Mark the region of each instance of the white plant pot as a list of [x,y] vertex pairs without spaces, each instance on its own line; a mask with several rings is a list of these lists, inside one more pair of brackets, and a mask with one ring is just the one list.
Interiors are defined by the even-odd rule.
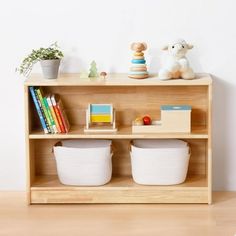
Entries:
[[43,75],[45,79],[57,79],[58,75],[59,68],[60,64],[60,59],[55,59],[53,60],[44,60],[40,61],[41,66]]

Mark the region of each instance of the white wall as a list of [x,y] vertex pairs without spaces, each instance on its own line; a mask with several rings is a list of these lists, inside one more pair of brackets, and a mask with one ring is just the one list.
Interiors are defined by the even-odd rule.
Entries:
[[[195,45],[189,56],[195,71],[212,73],[214,77],[214,98],[213,129],[214,137],[213,141],[214,151],[214,190],[236,190],[236,168],[235,149],[236,115],[234,103],[236,99],[235,59],[236,55],[236,17],[235,13],[236,1],[232,0],[136,0],[117,1],[107,0],[59,0],[55,1],[43,0],[38,1],[26,0],[9,0],[0,2],[0,22],[1,90],[0,97],[1,109],[0,122],[1,126],[0,159],[0,190],[25,190],[24,114],[23,99],[23,79],[13,72],[18,63],[33,47],[46,46],[55,41],[59,42],[66,55],[62,68],[65,72],[77,72],[88,68],[88,63],[95,58],[100,70],[111,72],[124,72],[128,70],[131,53],[129,46],[132,41],[141,40],[148,42],[149,49],[146,54],[152,72],[157,72],[159,68],[160,50],[162,44],[172,39],[182,37]],[[39,66],[35,66],[34,71],[39,71]]]

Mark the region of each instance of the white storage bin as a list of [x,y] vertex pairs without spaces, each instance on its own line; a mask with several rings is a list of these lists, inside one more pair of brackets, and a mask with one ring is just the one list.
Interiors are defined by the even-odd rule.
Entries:
[[135,140],[131,146],[131,155],[132,175],[135,182],[139,184],[150,185],[170,185],[179,184],[185,181],[187,173],[189,160],[190,156],[190,150],[188,144],[185,142],[180,140],[176,140]]
[[112,156],[111,149],[111,141],[105,140],[66,140],[59,143],[62,146],[54,146],[54,153],[56,161],[57,169],[58,176],[61,183],[67,185],[90,186],[96,186],[103,185],[110,181],[112,173],[112,164],[111,160]]

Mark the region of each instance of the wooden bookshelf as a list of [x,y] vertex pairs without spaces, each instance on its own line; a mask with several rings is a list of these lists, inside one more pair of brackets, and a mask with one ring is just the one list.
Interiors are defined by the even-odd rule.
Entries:
[[[188,81],[182,80],[159,81],[156,76],[143,80],[130,79],[124,74],[109,75],[106,80],[100,79],[80,79],[78,74],[66,74],[55,80],[45,80],[39,75],[32,75],[25,83],[26,131],[27,164],[28,180],[27,185],[29,204],[50,203],[208,203],[212,203],[212,182],[211,178],[212,170],[211,133],[212,78],[207,74],[198,74],[197,79]],[[134,139],[161,139],[177,138],[187,141],[191,148],[191,155],[187,179],[184,184],[169,186],[146,186],[135,184],[131,176],[131,166],[129,152],[130,141]],[[103,186],[93,187],[67,186],[60,184],[57,175],[55,160],[52,149],[56,142],[65,139],[113,139],[114,152],[113,161],[113,176],[111,182]],[[131,123],[134,118],[140,115],[149,114],[156,119],[160,119],[160,107],[164,104],[187,104],[192,106],[192,133],[138,134],[133,134],[131,130]],[[43,134],[29,91],[29,86],[41,86],[45,93],[58,93],[62,100],[72,127],[68,134]],[[106,134],[102,133],[84,133],[83,129],[85,124],[85,110],[88,103],[105,103],[113,103],[117,113],[118,132]]]

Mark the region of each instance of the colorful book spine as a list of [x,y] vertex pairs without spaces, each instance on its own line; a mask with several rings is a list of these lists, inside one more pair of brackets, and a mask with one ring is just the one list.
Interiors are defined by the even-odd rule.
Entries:
[[36,92],[36,88],[34,88],[35,95],[37,99],[39,106],[41,110],[41,112],[43,116],[43,118],[45,122],[48,132],[49,133],[51,133],[51,131],[48,121],[47,123],[46,115],[45,115],[43,107],[38,95],[37,90]]
[[51,132],[52,133],[54,133],[54,131],[53,127],[51,123],[51,121],[49,117],[48,110],[46,108],[43,98],[42,93],[39,87],[38,89],[37,87],[36,91],[40,100],[40,101],[42,105],[43,110],[46,117],[47,122],[49,125]]
[[58,133],[55,123],[53,118],[48,104],[47,99],[46,97],[43,97],[43,99],[45,106],[47,110],[50,121],[51,124],[53,129],[54,133]]
[[30,89],[30,92],[34,103],[39,117],[41,124],[45,134],[49,133],[44,119],[39,105],[35,94],[34,87],[31,86],[29,89]]
[[56,100],[55,95],[52,95],[51,98],[52,103],[54,110],[55,113],[60,127],[62,133],[66,133],[65,126],[64,128],[63,122],[61,118],[59,109],[58,109]]
[[57,101],[57,105],[59,112],[60,115],[64,126],[65,128],[66,133],[68,133],[70,128],[70,125],[66,114],[65,111],[64,107],[60,99]]
[[50,96],[48,96],[46,97],[47,101],[51,114],[56,126],[58,133],[61,133],[61,129],[57,118],[54,110]]

